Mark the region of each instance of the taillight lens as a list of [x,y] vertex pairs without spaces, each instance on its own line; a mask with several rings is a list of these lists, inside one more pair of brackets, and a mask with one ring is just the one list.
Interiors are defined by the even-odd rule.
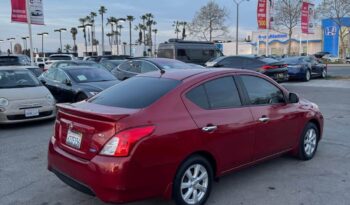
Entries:
[[263,65],[265,66],[262,66],[262,70],[266,70],[278,68],[278,66],[267,65]]
[[155,128],[155,126],[147,126],[145,127],[141,127],[129,129],[121,132],[117,134],[108,141],[104,146],[100,154],[103,155],[120,157],[124,157],[129,156],[130,153],[133,148],[139,140],[150,135],[154,132]]

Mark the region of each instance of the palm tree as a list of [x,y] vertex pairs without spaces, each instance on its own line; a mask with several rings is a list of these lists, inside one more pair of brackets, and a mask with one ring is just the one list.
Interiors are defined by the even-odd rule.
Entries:
[[121,45],[122,39],[121,40],[122,34],[122,29],[125,28],[121,25],[118,25],[117,28],[117,34],[119,37],[119,39],[117,45]]
[[129,15],[128,17],[127,15],[127,21],[129,21],[129,53],[131,57],[132,54],[132,23],[135,19],[134,16]]
[[111,53],[112,51],[112,47],[113,43],[112,45],[113,41],[113,38],[112,40],[113,36],[113,33],[107,33],[106,35],[109,39],[110,49],[111,47]]
[[87,45],[86,30],[86,23],[87,23],[85,18],[80,18],[79,21],[81,25],[79,27],[83,29],[84,38],[85,42],[85,51],[87,55]]
[[188,22],[184,21],[182,22],[181,23],[182,27],[183,25],[182,34],[182,40],[183,40],[187,37],[186,32],[187,23]]
[[97,17],[97,13],[96,12],[92,12],[90,13],[91,25],[92,23],[91,33],[92,37],[91,35],[92,41],[92,43],[95,38],[95,18]]
[[176,38],[178,39],[179,37],[179,33],[181,32],[179,27],[180,23],[179,21],[174,21],[173,25],[172,25],[175,29]]
[[77,52],[76,37],[78,33],[78,29],[74,27],[72,27],[70,31],[72,35],[73,41],[73,46],[74,44],[73,49],[74,50],[72,51]]
[[154,34],[154,36],[155,50],[154,52],[156,56],[157,52],[157,37],[158,29],[154,29],[152,30]]
[[148,36],[147,43],[150,48],[151,51],[153,51],[152,49],[153,45],[152,40],[152,26],[155,25],[156,25],[156,20],[155,22],[153,14],[149,13],[145,14],[145,15],[147,19],[146,24],[146,25],[148,29]]
[[105,36],[104,31],[104,15],[107,11],[107,9],[103,6],[101,6],[99,10],[100,11],[98,11],[101,16],[101,20],[102,24],[101,26],[102,30],[102,54],[103,56],[105,52],[104,45]]
[[72,49],[71,45],[68,44],[64,46],[64,49],[66,53],[70,53],[68,52]]
[[114,30],[114,25],[116,24],[117,20],[115,17],[109,17],[111,18],[107,18],[107,25],[110,25],[111,27],[111,32],[109,32],[113,35],[111,36],[112,44],[113,44],[115,43],[114,38],[115,31]]
[[147,16],[146,15],[142,15],[140,18],[142,19],[142,23],[143,27],[142,26],[143,35],[144,39],[143,40],[144,46],[146,43],[146,34],[145,36],[146,32],[146,24]]
[[139,32],[138,39],[138,41],[137,41],[140,46],[142,43],[143,38],[142,40],[143,36],[142,38],[142,29],[143,25],[141,24],[139,24],[135,26],[134,30]]

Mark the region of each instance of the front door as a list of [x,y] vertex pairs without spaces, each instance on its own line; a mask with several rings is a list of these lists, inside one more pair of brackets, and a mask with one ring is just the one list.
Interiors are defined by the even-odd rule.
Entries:
[[244,86],[250,105],[250,109],[252,113],[255,123],[254,129],[255,131],[254,159],[257,160],[286,150],[292,147],[298,134],[296,129],[297,125],[297,115],[293,104],[287,104],[283,92],[276,86],[272,83],[262,78],[251,75],[241,75],[240,78],[243,86]]

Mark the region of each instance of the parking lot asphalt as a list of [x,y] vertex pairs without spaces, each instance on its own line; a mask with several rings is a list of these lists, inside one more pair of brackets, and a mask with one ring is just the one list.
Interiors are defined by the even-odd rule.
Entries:
[[346,77],[350,78],[350,64],[346,64],[342,65],[328,65],[328,73],[330,76],[339,77]]
[[[319,146],[318,153],[312,161],[303,162],[288,156],[269,161],[222,177],[220,181],[214,185],[212,194],[208,201],[207,205],[241,205],[245,204],[272,205],[314,205],[349,205],[350,199],[350,88],[330,87],[321,87],[316,85],[326,81],[337,83],[333,80],[314,80],[307,83],[284,83],[285,87],[318,104],[325,117],[325,128],[324,137]],[[46,169],[47,146],[53,131],[53,121],[47,121],[11,126],[0,126],[0,205],[7,205],[73,205],[77,204],[88,205],[104,205],[98,199],[85,195],[67,186]],[[154,199],[146,201],[133,203],[129,205],[171,205],[173,202],[166,202],[161,199]]]

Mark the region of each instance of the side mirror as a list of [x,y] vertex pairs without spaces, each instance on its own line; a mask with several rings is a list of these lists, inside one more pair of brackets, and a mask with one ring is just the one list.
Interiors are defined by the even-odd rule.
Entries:
[[44,85],[46,85],[46,81],[44,79],[40,79],[40,82]]
[[219,64],[215,64],[213,67],[219,68],[224,66],[223,65],[218,63]]
[[66,81],[65,79],[63,83],[67,85],[68,86],[72,86],[72,84],[70,80],[68,79],[66,79]]
[[289,96],[289,103],[290,103],[294,104],[299,102],[299,98],[297,94],[293,93],[290,93]]

